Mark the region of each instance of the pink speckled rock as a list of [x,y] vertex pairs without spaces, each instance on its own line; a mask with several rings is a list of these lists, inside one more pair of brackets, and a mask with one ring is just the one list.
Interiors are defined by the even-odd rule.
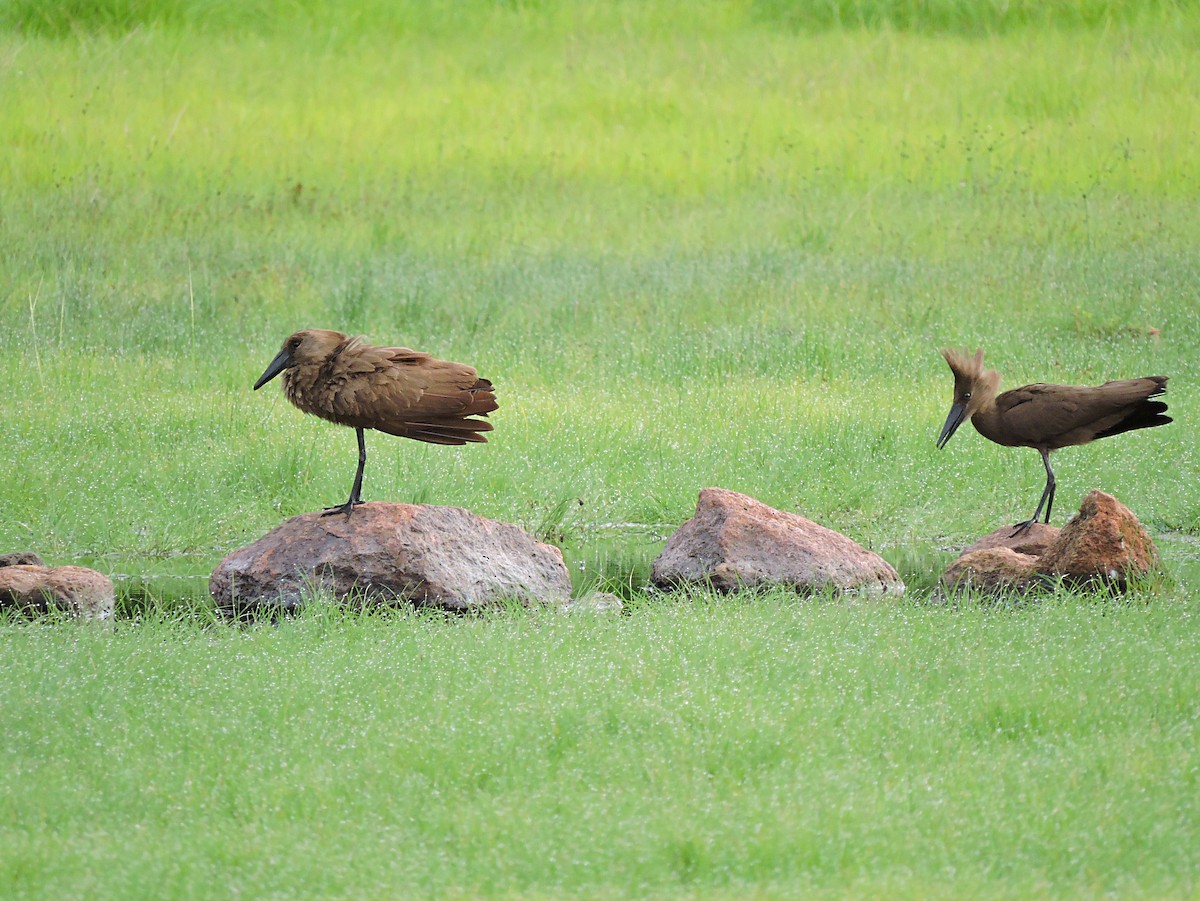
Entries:
[[801,592],[818,592],[830,588],[869,595],[902,594],[905,588],[896,570],[882,558],[846,537],[801,516],[775,509],[742,494],[717,487],[701,490],[695,515],[672,535],[653,565],[652,581],[663,588],[700,583],[724,592],[753,587],[785,586]]

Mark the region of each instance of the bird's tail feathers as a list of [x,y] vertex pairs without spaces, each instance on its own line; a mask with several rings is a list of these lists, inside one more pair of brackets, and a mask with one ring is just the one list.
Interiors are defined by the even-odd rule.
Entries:
[[480,378],[472,387],[465,389],[456,388],[450,391],[427,391],[425,398],[444,400],[447,408],[453,408],[456,415],[462,417],[484,415],[499,409],[492,384],[489,380]]
[[464,416],[483,415],[497,410],[499,406],[495,396],[493,384],[488,379],[480,378],[468,391],[472,398],[471,402],[462,412]]
[[[1130,401],[1163,396],[1167,390],[1168,377],[1160,376],[1149,376],[1133,379],[1109,381],[1098,387],[1102,389],[1108,389],[1109,394],[1114,392],[1127,397]],[[1153,384],[1147,386],[1148,382]]]
[[[1166,425],[1174,420],[1170,416],[1164,415],[1168,408],[1165,402],[1147,399],[1134,408],[1124,419],[1095,436],[1097,438],[1109,437],[1129,431]],[[1150,397],[1161,396],[1161,390]]]
[[477,419],[450,418],[444,419],[431,418],[422,422],[407,422],[394,427],[375,425],[376,430],[389,434],[441,445],[462,445],[468,443],[486,443],[487,438],[479,433],[493,430],[493,425],[489,422]]

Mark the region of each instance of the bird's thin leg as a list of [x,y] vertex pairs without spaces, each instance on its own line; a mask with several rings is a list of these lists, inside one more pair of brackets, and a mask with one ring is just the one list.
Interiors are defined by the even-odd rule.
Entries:
[[1039,503],[1031,519],[1017,524],[1011,536],[1015,536],[1028,529],[1038,521],[1044,505],[1046,509],[1045,521],[1048,525],[1056,487],[1056,481],[1049,460],[1049,450],[1039,449],[1047,474],[1047,481]]
[[354,507],[363,503],[360,494],[366,459],[366,455],[364,429],[359,426],[356,430],[359,453],[358,465],[350,497],[345,504],[325,509],[322,515],[326,516],[344,512],[348,518],[351,514]]
[[1043,460],[1047,474],[1047,486],[1046,490],[1049,492],[1047,502],[1045,518],[1045,523],[1049,524],[1051,511],[1054,500],[1056,488],[1056,480],[1050,465],[1049,452],[1045,450],[1041,450]]

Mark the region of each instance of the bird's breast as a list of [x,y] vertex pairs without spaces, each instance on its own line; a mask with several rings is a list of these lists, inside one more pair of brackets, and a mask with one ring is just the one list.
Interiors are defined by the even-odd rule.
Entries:
[[296,407],[306,413],[340,424],[353,426],[358,424],[351,416],[347,416],[338,400],[338,385],[336,381],[322,378],[318,367],[297,367],[286,372],[284,379],[284,389],[287,399]]
[[972,424],[978,433],[992,442],[1005,446],[1027,446],[1027,441],[1012,428],[1010,423],[1005,423],[1002,414],[994,408],[978,412],[972,416]]

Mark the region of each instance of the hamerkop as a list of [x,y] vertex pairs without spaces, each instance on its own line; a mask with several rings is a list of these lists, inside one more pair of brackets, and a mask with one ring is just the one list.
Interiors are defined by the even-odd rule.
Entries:
[[1017,525],[1014,535],[1034,525],[1045,506],[1045,522],[1049,522],[1056,484],[1049,458],[1051,451],[1134,430],[1170,424],[1166,403],[1152,399],[1165,394],[1167,377],[1157,376],[1107,382],[1095,387],[1035,383],[997,394],[1000,376],[996,371],[983,369],[983,350],[978,350],[972,358],[967,351],[941,350],[954,375],[953,405],[937,440],[937,447],[944,447],[961,424],[969,417],[977,431],[989,440],[1005,446],[1031,447],[1040,451],[1047,475],[1045,488],[1032,518]]
[[254,385],[255,391],[282,372],[284,391],[289,401],[302,411],[356,429],[359,455],[352,491],[347,503],[325,510],[324,515],[343,513],[349,515],[362,501],[360,495],[366,456],[364,430],[371,429],[435,444],[454,445],[487,441],[481,433],[492,430],[490,422],[469,418],[499,409],[490,380],[479,378],[474,368],[465,364],[438,360],[428,354],[400,347],[381,347],[365,344],[362,339],[331,330],[309,329],[291,335]]

